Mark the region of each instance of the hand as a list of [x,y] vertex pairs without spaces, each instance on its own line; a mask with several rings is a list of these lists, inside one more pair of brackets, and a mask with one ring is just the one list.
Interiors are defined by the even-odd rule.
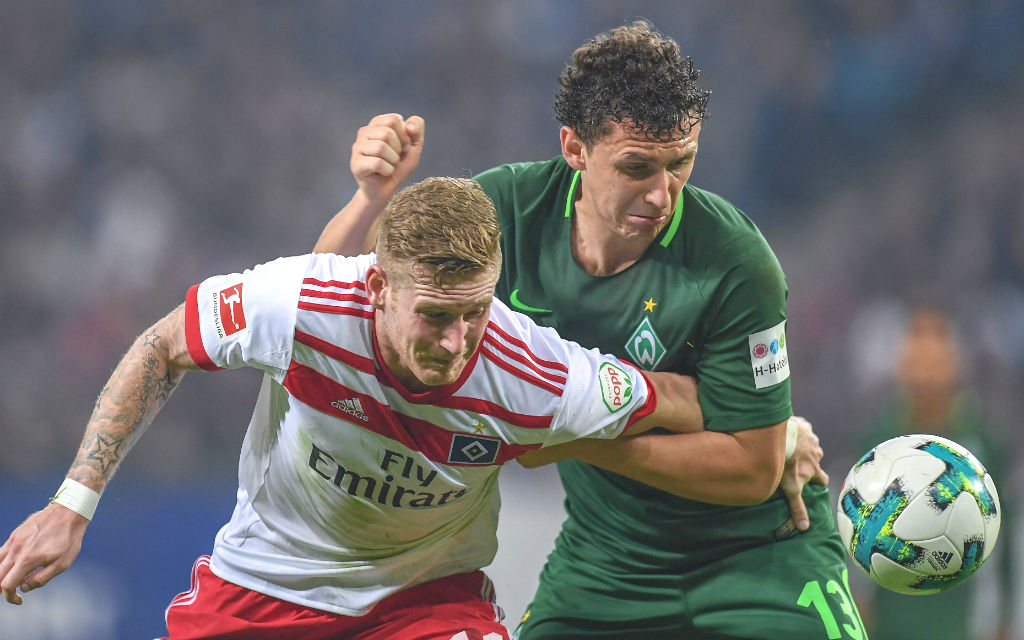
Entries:
[[382,206],[417,167],[423,147],[425,124],[423,118],[414,115],[404,120],[401,115],[392,113],[375,116],[368,124],[360,128],[352,148],[350,168],[364,196],[372,203]]
[[19,605],[24,601],[18,591],[19,586],[23,593],[43,586],[70,566],[78,555],[89,520],[61,505],[52,504],[31,515],[25,522],[15,529],[0,549],[0,588],[8,602]]
[[798,531],[806,531],[810,526],[808,512],[802,497],[802,490],[807,483],[812,481],[826,486],[829,481],[828,475],[819,464],[823,454],[819,439],[812,429],[812,424],[803,418],[795,416],[789,420],[797,424],[798,430],[797,444],[793,454],[786,463],[780,485],[789,503],[791,518]]

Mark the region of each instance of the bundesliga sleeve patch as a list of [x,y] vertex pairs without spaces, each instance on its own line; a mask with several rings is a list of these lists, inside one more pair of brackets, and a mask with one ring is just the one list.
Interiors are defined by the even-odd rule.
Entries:
[[748,336],[748,342],[755,385],[759,389],[777,384],[789,378],[788,354],[786,346],[785,329],[785,320],[777,325],[766,330]]
[[633,389],[632,379],[624,369],[610,362],[603,362],[598,369],[598,377],[603,401],[610,412],[614,413],[626,406],[631,398]]
[[246,328],[246,320],[242,300],[243,282],[215,292],[213,302],[214,324],[217,334],[218,340],[222,341],[226,338]]

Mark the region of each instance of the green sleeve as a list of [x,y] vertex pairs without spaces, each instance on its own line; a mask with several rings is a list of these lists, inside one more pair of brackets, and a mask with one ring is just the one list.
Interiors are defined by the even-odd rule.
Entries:
[[[787,290],[782,270],[766,242],[759,235],[752,239],[746,239],[731,248],[738,257],[736,264],[721,277],[711,300],[702,354],[697,364],[700,400],[708,429],[724,431],[741,430],[772,425],[785,421],[792,415],[791,387],[785,329]],[[781,372],[766,380],[763,376],[766,367],[760,365],[773,361]],[[766,329],[778,328],[767,335],[778,337],[775,341],[763,339]]]

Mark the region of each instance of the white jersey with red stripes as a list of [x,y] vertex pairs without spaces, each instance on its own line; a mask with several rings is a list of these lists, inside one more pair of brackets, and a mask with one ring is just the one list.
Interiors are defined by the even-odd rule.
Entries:
[[265,379],[241,450],[237,503],[231,519],[216,536],[210,569],[225,580],[281,599],[345,615],[362,615],[381,599],[410,585],[487,566],[495,557],[498,507],[497,473],[501,465],[529,449],[587,437],[614,438],[653,409],[655,400],[641,371],[614,358],[564,340],[494,300],[484,339],[457,382],[422,393],[410,393],[382,363],[374,335],[374,310],[365,294],[365,273],[376,257],[317,254],[280,259],[241,273],[209,278],[189,290],[186,302],[186,335],[192,360],[207,371],[249,365],[265,371]]

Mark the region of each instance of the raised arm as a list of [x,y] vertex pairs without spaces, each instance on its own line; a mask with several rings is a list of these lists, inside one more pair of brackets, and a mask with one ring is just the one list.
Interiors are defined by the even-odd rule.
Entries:
[[390,198],[417,167],[424,143],[425,123],[420,116],[412,116],[405,120],[398,114],[377,115],[365,126],[359,129],[350,158],[350,168],[359,188],[350,202],[329,221],[314,247],[314,252],[355,256],[370,251],[373,245],[375,223]]
[[[151,327],[137,339],[119,363],[97,399],[78,452],[67,474],[67,478],[98,494],[102,492],[125,456],[151,422],[186,372],[197,368],[186,350],[183,304]],[[7,601],[14,604],[23,603],[18,588],[25,592],[42,586],[70,566],[79,553],[89,519],[51,499],[51,504],[33,514],[13,532],[0,549],[0,587]]]

